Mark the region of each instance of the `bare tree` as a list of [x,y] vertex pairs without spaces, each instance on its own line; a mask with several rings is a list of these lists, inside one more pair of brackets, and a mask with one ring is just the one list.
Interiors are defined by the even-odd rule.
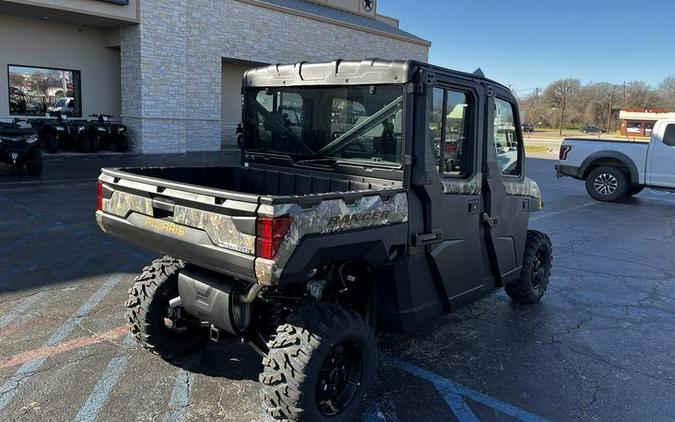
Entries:
[[581,84],[579,80],[575,79],[556,80],[545,89],[544,95],[551,107],[559,110],[559,134],[562,135],[563,127],[565,122],[566,110],[570,102],[573,101],[580,88]]
[[670,110],[671,111],[675,111],[675,75],[671,75],[663,80],[658,87],[658,92],[662,106]]
[[626,101],[625,108],[642,108],[644,109],[657,108],[660,102],[657,93],[647,83],[640,81],[631,81],[626,84]]

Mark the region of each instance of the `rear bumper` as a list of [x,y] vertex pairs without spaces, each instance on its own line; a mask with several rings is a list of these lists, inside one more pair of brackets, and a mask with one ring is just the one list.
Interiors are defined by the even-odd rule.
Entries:
[[255,272],[254,256],[214,246],[209,240],[202,241],[203,232],[186,227],[184,238],[179,238],[151,230],[142,226],[138,226],[128,219],[121,218],[101,211],[96,211],[96,218],[98,225],[104,232],[147,249],[154,250],[186,261],[194,265],[252,283],[257,283]]
[[558,163],[555,167],[557,177],[569,176],[578,179],[582,179],[583,175],[581,170],[579,167],[559,164]]

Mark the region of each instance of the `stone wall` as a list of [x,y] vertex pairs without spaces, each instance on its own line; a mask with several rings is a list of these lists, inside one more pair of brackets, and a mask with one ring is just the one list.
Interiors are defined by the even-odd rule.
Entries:
[[[221,72],[224,58],[238,60],[267,63],[290,63],[304,60],[315,61],[328,61],[336,58],[355,59],[374,57],[387,59],[406,58],[427,61],[428,47],[308,18],[285,13],[234,0],[142,0],[141,5],[141,25],[123,28],[121,39],[122,56],[123,114],[125,122],[130,123],[131,144],[135,150],[145,152],[170,152],[220,149],[222,125],[221,106]],[[233,135],[222,134],[226,144],[234,145]]]

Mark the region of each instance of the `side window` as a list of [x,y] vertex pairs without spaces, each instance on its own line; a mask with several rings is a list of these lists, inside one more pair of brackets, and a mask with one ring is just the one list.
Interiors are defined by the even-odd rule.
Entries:
[[433,101],[430,125],[430,137],[438,171],[443,175],[460,177],[469,173],[471,169],[469,167],[470,136],[467,132],[470,107],[467,94],[459,91],[435,88],[433,92]]
[[440,164],[440,148],[442,135],[444,96],[444,90],[439,88],[434,88],[432,95],[433,99],[431,115],[429,127],[430,134],[430,138],[432,150],[436,164],[437,170],[441,173]]
[[497,155],[497,159],[501,172],[505,175],[516,176],[520,175],[521,170],[519,148],[521,142],[516,131],[514,106],[507,101],[496,98],[495,102],[493,136],[494,143]]
[[666,130],[665,130],[663,142],[667,145],[673,147],[675,147],[675,124],[670,124],[666,126]]
[[459,176],[465,174],[468,169],[465,151],[468,150],[467,145],[466,129],[468,121],[468,101],[466,93],[454,91],[446,91],[445,125],[444,166],[443,172],[450,175]]

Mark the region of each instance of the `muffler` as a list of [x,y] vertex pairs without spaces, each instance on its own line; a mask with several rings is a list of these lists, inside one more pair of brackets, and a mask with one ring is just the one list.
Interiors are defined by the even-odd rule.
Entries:
[[239,283],[232,279],[222,275],[193,266],[187,266],[178,273],[178,288],[182,305],[186,312],[221,329],[233,335],[239,335],[248,328],[251,318],[251,303],[257,295],[261,287],[256,284],[252,285],[247,289]]

